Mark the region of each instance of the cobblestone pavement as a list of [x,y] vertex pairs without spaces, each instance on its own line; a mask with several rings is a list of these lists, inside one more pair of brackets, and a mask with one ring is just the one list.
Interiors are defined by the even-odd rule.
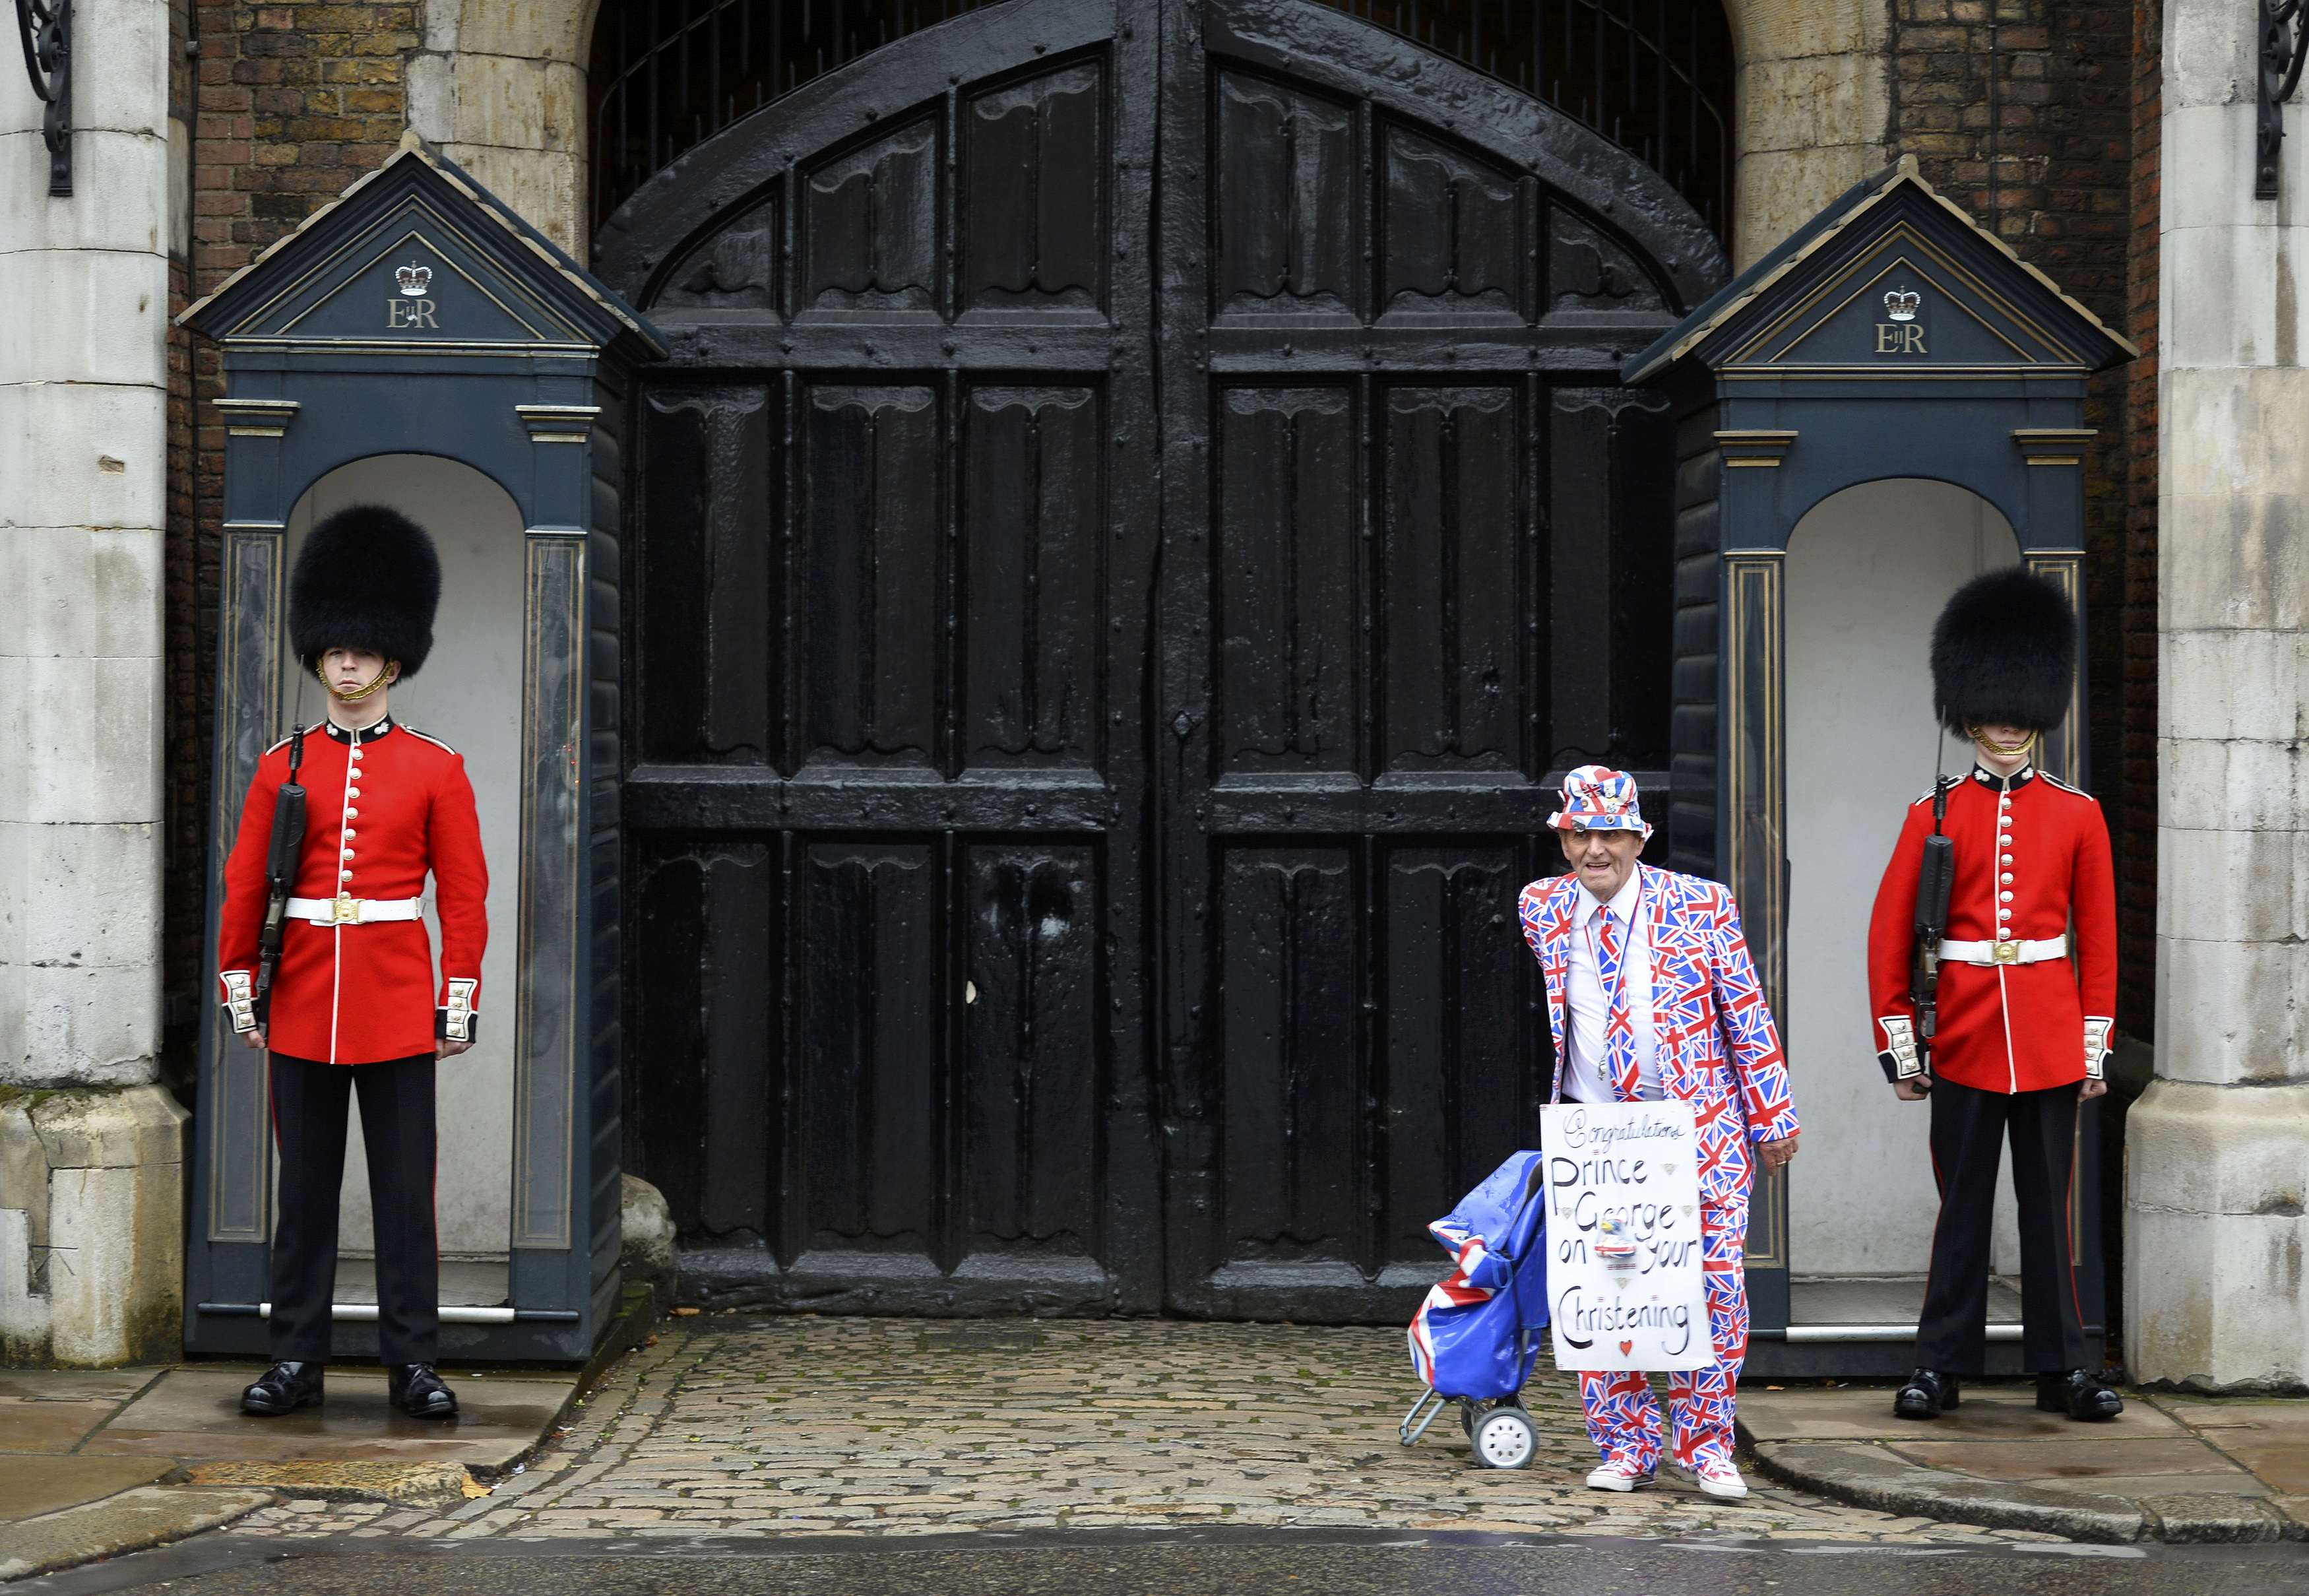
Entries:
[[1845,1506],[1757,1480],[1745,1502],[1710,1499],[1670,1470],[1655,1488],[1625,1496],[1590,1491],[1581,1482],[1594,1462],[1571,1382],[1544,1368],[1525,1395],[1540,1429],[1540,1454],[1525,1471],[1476,1470],[1455,1418],[1447,1413],[1414,1449],[1397,1444],[1395,1425],[1416,1391],[1400,1331],[1129,1321],[953,1326],[919,1321],[719,1315],[679,1320],[616,1367],[562,1434],[490,1495],[446,1513],[367,1504],[293,1501],[240,1522],[238,1534],[419,1538],[710,1537],[773,1533],[910,1535],[977,1530],[1188,1526],[1345,1527],[1993,1545],[2056,1538],[2029,1531],[1977,1530]]

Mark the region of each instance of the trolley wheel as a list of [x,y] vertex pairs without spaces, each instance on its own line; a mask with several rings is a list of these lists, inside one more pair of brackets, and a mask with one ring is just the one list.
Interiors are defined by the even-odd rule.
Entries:
[[1480,1404],[1476,1401],[1467,1400],[1458,1403],[1463,1431],[1472,1441],[1475,1417]]
[[1509,1405],[1489,1410],[1474,1422],[1472,1432],[1474,1458],[1479,1466],[1491,1469],[1519,1469],[1526,1466],[1536,1453],[1536,1430],[1527,1412],[1520,1407]]

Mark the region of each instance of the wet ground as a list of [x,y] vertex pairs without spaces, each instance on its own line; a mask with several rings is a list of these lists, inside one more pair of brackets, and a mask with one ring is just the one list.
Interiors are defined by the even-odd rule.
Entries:
[[360,1542],[337,1538],[287,1543],[228,1533],[12,1587],[13,1596],[97,1596],[105,1592],[168,1592],[177,1596],[633,1596],[670,1592],[680,1596],[1222,1596],[1319,1592],[1333,1596],[2296,1596],[2309,1586],[2309,1553],[2296,1546],[2258,1548],[1863,1546],[1739,1539],[1349,1535],[1215,1530],[1191,1533],[1090,1531],[1007,1537],[977,1534],[894,1545],[891,1541],[620,1540],[573,1548],[542,1542]]

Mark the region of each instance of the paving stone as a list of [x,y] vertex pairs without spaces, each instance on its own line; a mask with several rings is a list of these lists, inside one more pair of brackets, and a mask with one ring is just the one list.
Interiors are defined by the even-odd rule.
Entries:
[[[1327,1525],[1655,1535],[1790,1535],[1822,1540],[1984,1544],[1984,1531],[1847,1506],[1754,1479],[1748,1500],[1726,1505],[1673,1479],[1630,1499],[1584,1489],[1593,1458],[1572,1382],[1544,1367],[1526,1394],[1541,1442],[1532,1468],[1509,1473],[1474,1470],[1457,1425],[1448,1415],[1413,1449],[1397,1444],[1396,1423],[1416,1392],[1398,1330],[1146,1322],[1042,1323],[1032,1341],[925,1340],[922,1323],[898,1320],[717,1316],[683,1320],[613,1372],[522,1476],[453,1514],[393,1513],[361,1522],[391,1536],[539,1540],[610,1535],[935,1533],[1073,1526]],[[274,1507],[250,1520],[251,1531],[316,1536],[341,1521],[324,1511]]]

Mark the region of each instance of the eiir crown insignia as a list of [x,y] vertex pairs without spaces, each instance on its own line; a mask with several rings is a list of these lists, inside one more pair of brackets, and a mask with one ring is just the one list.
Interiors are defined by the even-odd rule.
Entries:
[[397,274],[400,293],[409,297],[421,297],[428,291],[432,275],[431,268],[412,264],[398,268]]
[[1891,320],[1898,322],[1907,322],[1916,319],[1921,302],[1920,294],[1913,291],[1896,290],[1887,292],[1882,299]]

